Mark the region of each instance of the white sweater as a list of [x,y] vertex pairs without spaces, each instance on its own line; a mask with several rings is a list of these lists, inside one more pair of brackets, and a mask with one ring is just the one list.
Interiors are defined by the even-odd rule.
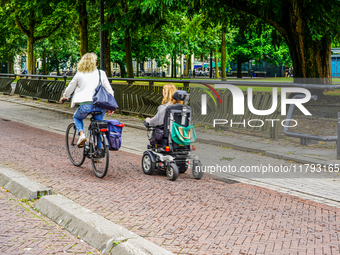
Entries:
[[[69,98],[74,91],[74,94],[72,98],[71,107],[74,107],[75,103],[79,103],[83,102],[92,101],[93,96],[95,92],[95,90],[99,83],[99,76],[98,69],[95,69],[93,72],[89,73],[88,72],[84,73],[78,71],[73,78],[66,89],[63,95],[64,98]],[[101,74],[101,78],[103,87],[112,95],[115,95],[104,71],[100,70]]]

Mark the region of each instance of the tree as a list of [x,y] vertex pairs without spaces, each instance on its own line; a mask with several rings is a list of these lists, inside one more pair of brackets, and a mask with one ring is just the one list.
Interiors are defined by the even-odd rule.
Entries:
[[188,8],[193,9],[196,5],[198,10],[201,5],[207,5],[211,8],[219,12],[221,4],[242,12],[253,15],[274,27],[282,36],[288,45],[294,68],[294,78],[319,78],[318,83],[329,83],[331,80],[331,69],[330,64],[331,42],[333,38],[339,34],[340,22],[338,16],[340,8],[340,2],[336,0],[322,0],[318,1],[300,0],[279,1],[273,0],[256,1],[250,0],[240,0],[236,1],[232,0],[213,1],[203,0],[191,0],[186,2]]
[[17,25],[21,32],[24,33],[27,38],[27,71],[31,74],[34,69],[33,60],[34,58],[33,53],[34,43],[50,36],[56,31],[57,31],[71,13],[73,9],[67,1],[58,1],[54,0],[46,1],[33,1],[25,0],[21,1],[15,0],[4,2],[3,7],[5,9],[10,9]]
[[24,54],[25,39],[18,28],[13,24],[13,19],[9,18],[10,14],[10,10],[1,9],[0,14],[0,62],[8,62],[9,66],[8,67],[8,72],[10,73],[14,72],[13,68],[14,58],[18,55]]
[[[60,30],[48,38],[43,40],[39,41],[36,45],[37,56],[43,59],[43,63],[42,70],[44,75],[49,71],[57,70],[57,75],[60,75],[60,68],[68,69],[73,68],[75,64],[79,59],[79,53],[78,49],[77,40],[75,40],[75,33],[65,33],[68,32],[63,30],[66,28]],[[46,60],[46,68],[44,62]]]
[[86,6],[87,2],[87,0],[79,0],[77,1],[78,15],[78,23],[80,35],[80,57],[81,57],[89,51],[88,38],[88,15]]

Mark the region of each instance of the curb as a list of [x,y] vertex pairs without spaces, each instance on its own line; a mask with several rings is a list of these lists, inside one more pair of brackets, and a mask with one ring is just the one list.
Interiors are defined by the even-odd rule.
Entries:
[[10,168],[0,165],[0,185],[19,198],[28,200],[40,198],[35,205],[35,209],[62,227],[69,231],[73,235],[78,236],[93,247],[105,254],[112,253],[112,254],[129,255],[133,254],[138,255],[169,255],[173,254],[165,249],[114,223],[95,213],[83,207],[61,195],[57,195],[53,190]]
[[0,186],[9,191],[20,199],[28,199],[26,200],[36,199],[41,196],[54,194],[53,190],[35,181],[21,173],[11,169],[4,167],[0,165]]
[[[279,151],[273,150],[273,148],[269,146],[264,144],[258,145],[252,144],[242,141],[243,142],[235,141],[227,142],[206,138],[197,138],[196,142],[218,146],[221,146],[231,148],[235,150],[241,150],[239,151],[258,153],[262,153],[266,156],[274,158],[282,159],[290,161],[293,161],[297,163],[308,164],[321,164],[327,166],[337,164],[339,164],[339,161],[333,160],[320,160],[312,158],[299,155],[290,154],[286,154]],[[26,105],[37,108],[59,112],[65,114],[74,114],[66,110],[55,109],[51,108],[30,103],[16,102],[16,101],[0,98],[0,100],[19,104]],[[146,130],[145,126],[135,124],[125,123],[124,122],[125,126],[137,129]]]
[[89,210],[61,195],[54,196],[47,196],[40,198],[35,207],[39,212],[46,216],[59,225],[63,227],[75,236],[80,236],[82,240],[83,240],[104,254],[108,254],[108,253],[124,255],[133,254],[141,254],[169,255],[174,254],[150,242],[120,226]]

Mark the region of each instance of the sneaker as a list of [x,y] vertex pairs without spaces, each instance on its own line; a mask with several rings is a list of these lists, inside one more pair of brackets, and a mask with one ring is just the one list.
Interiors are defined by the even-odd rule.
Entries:
[[78,138],[77,146],[79,146],[83,145],[86,141],[86,139],[85,134],[81,134],[83,135],[80,135],[79,140]]

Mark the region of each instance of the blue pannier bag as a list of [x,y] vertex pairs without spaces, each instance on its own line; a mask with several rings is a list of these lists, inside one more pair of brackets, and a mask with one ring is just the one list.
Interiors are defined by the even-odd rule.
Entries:
[[109,144],[109,150],[118,150],[120,149],[122,140],[121,141],[122,130],[125,125],[120,122],[121,121],[115,120],[106,120],[107,124],[108,122],[108,127],[107,136]]

